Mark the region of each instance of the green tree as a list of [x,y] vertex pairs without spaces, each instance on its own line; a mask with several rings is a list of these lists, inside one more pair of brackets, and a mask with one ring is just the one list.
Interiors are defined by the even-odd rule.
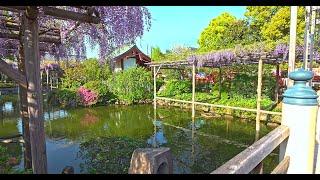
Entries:
[[[289,41],[290,21],[290,7],[286,6],[248,6],[245,13],[246,19],[249,23],[250,27],[250,33],[254,37],[255,41],[266,41],[269,43],[273,43],[277,41],[287,42]],[[297,36],[298,43],[302,43],[303,39],[304,30],[305,24],[305,7],[299,7],[298,10]]]
[[229,48],[234,47],[235,45],[240,43],[242,44],[247,43],[248,37],[248,30],[247,22],[243,20],[237,20],[236,17],[226,12],[211,20],[211,21],[208,27],[207,27],[202,31],[198,40],[198,43],[200,47],[200,51],[208,51]]
[[156,47],[152,47],[151,52],[151,59],[154,61],[158,61],[164,57],[164,55],[161,51],[161,50],[158,46]]

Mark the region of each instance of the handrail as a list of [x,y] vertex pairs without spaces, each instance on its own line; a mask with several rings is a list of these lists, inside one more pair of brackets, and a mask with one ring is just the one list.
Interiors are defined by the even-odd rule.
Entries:
[[[223,108],[227,108],[237,110],[247,111],[252,112],[257,112],[257,109],[253,109],[240,107],[228,106],[224,105],[214,104],[198,102],[193,102],[197,105],[201,105],[213,107]],[[184,103],[188,103],[192,104],[192,101],[188,101],[184,100],[174,99],[170,98],[162,97],[157,96],[156,99],[163,100],[179,102]],[[260,113],[275,115],[282,115],[282,113],[280,112],[275,112],[263,110],[260,110]]]
[[289,129],[287,126],[281,125],[259,140],[257,141],[253,144],[237,155],[226,163],[217,169],[210,173],[212,174],[247,174],[251,172],[256,166],[287,138],[289,137]]

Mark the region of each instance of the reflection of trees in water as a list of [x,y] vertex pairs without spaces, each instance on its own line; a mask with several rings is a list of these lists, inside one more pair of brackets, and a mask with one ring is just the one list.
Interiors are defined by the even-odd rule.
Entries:
[[99,118],[97,116],[97,112],[91,109],[85,109],[85,113],[83,117],[80,121],[80,123],[81,125],[86,127],[87,126],[93,125],[94,124],[98,122],[99,120]]
[[142,148],[147,147],[147,145],[144,140],[137,139],[125,137],[102,137],[100,138],[91,139],[80,144],[80,148],[78,153],[78,157],[84,159],[84,163],[80,164],[81,172],[96,173],[101,173],[124,174],[128,173],[128,170],[130,166],[130,162],[133,151],[138,148]]

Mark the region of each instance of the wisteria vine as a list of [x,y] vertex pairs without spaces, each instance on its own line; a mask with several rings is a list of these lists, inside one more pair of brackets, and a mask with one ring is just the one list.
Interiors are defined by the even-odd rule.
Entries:
[[[100,20],[100,24],[78,23],[72,20],[65,20],[57,19],[51,16],[46,16],[43,12],[42,6],[38,6],[39,13],[38,19],[40,27],[52,27],[60,29],[61,43],[59,45],[52,43],[40,43],[41,52],[40,53],[41,57],[45,57],[46,53],[61,59],[65,58],[69,55],[74,55],[78,58],[84,56],[86,52],[86,44],[89,44],[92,48],[99,44],[99,57],[101,61],[104,61],[113,50],[124,45],[133,43],[137,38],[142,36],[145,30],[149,30],[151,25],[151,15],[146,7],[136,6],[95,6],[95,10],[99,13]],[[18,56],[19,44],[19,40],[13,40],[6,38],[0,38],[0,56],[5,57],[12,55]],[[9,16],[6,19],[12,20],[20,23],[20,17],[23,13],[14,13],[0,9],[0,13]],[[84,12],[83,9],[67,6],[55,6],[58,8],[75,12]],[[0,29],[5,29],[4,20],[0,22]]]

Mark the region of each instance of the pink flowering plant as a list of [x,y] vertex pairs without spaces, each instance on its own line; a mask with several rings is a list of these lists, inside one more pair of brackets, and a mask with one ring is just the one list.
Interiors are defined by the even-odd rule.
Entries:
[[81,104],[85,106],[90,106],[96,104],[98,101],[98,94],[95,92],[82,86],[78,89],[77,93]]

